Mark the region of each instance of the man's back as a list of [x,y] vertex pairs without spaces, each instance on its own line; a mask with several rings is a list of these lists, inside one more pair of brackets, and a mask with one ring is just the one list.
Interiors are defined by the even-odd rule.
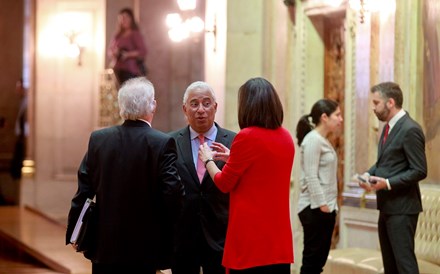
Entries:
[[[113,263],[142,262],[156,264],[164,253],[171,254],[172,250],[172,232],[173,220],[176,216],[179,209],[178,201],[183,192],[175,165],[176,153],[174,140],[165,134],[153,129],[146,122],[126,120],[123,125],[104,129],[93,132],[90,138],[88,152],[81,165],[78,173],[80,184],[86,188],[92,187],[91,192],[96,191],[98,225],[96,249],[88,254],[92,261],[102,263]],[[163,263],[170,267],[169,263]]]

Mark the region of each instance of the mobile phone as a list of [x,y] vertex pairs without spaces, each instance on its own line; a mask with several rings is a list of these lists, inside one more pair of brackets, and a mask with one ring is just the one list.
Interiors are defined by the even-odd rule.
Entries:
[[367,180],[363,177],[359,175],[358,174],[357,179],[364,183],[367,183]]

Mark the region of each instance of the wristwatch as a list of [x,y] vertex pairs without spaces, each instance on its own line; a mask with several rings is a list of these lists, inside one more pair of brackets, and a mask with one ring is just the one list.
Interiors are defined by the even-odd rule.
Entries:
[[206,160],[205,163],[205,169],[207,165],[210,161],[214,162],[214,159],[212,158],[210,158]]

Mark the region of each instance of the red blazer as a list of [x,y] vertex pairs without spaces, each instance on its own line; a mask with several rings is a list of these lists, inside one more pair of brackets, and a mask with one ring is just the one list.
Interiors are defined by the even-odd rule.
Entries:
[[249,127],[240,131],[233,141],[229,158],[222,171],[215,175],[214,182],[221,191],[230,193],[230,212],[223,260],[223,264],[226,268],[241,269],[273,264],[280,264],[293,263],[293,243],[290,219],[290,207],[289,203],[290,191],[290,180],[295,150],[293,140],[289,132],[281,127],[275,130],[266,129],[257,127]]

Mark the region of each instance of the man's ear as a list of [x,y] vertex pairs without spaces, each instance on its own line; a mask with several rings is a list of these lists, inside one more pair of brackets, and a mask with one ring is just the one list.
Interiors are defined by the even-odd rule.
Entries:
[[386,103],[388,108],[391,108],[395,107],[395,100],[393,98],[389,98]]
[[157,103],[156,100],[153,100],[152,103],[152,113],[155,113],[157,107]]

